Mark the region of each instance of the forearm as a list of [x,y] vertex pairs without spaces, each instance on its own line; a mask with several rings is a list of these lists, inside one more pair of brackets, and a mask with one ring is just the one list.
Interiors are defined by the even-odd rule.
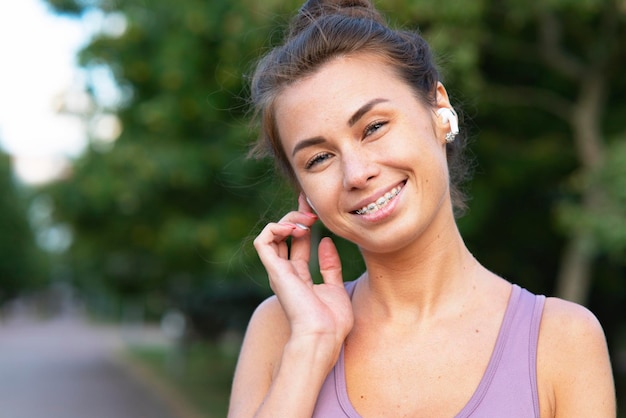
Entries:
[[312,340],[306,341],[289,341],[285,346],[280,366],[278,371],[263,402],[255,415],[256,418],[273,417],[311,417],[322,385],[328,373],[332,368],[338,356],[339,349],[325,342]]

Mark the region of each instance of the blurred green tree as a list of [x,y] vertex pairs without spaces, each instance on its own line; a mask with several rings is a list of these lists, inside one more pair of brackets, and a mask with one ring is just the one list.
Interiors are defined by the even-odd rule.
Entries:
[[[260,5],[256,2],[182,0],[174,4],[163,0],[147,3],[140,1],[110,2],[49,1],[59,12],[78,13],[100,9],[103,28],[80,53],[80,62],[93,76],[90,87],[96,105],[84,117],[92,128],[90,148],[74,164],[72,177],[40,190],[53,200],[56,219],[71,225],[74,240],[65,260],[73,267],[76,282],[84,291],[108,291],[139,302],[156,314],[174,305],[205,317],[201,325],[211,332],[220,329],[235,316],[227,311],[239,302],[255,305],[268,288],[264,282],[256,291],[249,292],[251,278],[260,277],[259,264],[249,242],[261,213],[275,200],[279,206],[287,201],[282,185],[264,174],[272,169],[267,162],[258,163],[247,161],[245,156],[252,133],[242,119],[247,111],[242,71],[261,48],[270,28],[269,17],[255,11]],[[110,104],[100,98],[97,74],[110,72],[121,92],[122,100]],[[99,121],[111,119],[114,114],[119,126],[111,138],[98,130]],[[219,318],[211,325],[206,317]],[[215,303],[215,295],[220,295],[221,303]]]
[[[543,132],[559,141],[557,152],[567,149],[576,157],[576,165],[566,178],[570,184],[563,184],[557,207],[567,201],[580,208],[582,216],[598,216],[605,212],[603,201],[611,198],[610,190],[624,180],[616,176],[605,183],[580,183],[577,179],[592,176],[605,169],[607,150],[624,137],[624,128],[613,122],[623,116],[626,104],[622,98],[626,85],[621,74],[626,55],[618,40],[626,38],[626,9],[616,1],[576,2],[561,0],[548,3],[538,2],[526,8],[508,6],[494,9],[490,15],[493,25],[500,24],[506,37],[493,37],[489,44],[491,60],[516,68],[507,74],[493,72],[491,76],[495,82],[490,101],[493,105],[506,104],[519,111],[521,106],[527,107],[530,115],[540,113],[558,119],[551,129],[545,126]],[[590,230],[577,227],[577,222],[567,223],[561,211],[556,211],[555,215],[568,239],[564,246],[557,277],[556,292],[559,296],[584,304],[588,302],[594,271],[594,263],[607,247],[605,237]],[[620,234],[626,234],[626,224],[622,224]]]
[[47,281],[44,269],[45,258],[36,245],[34,235],[28,221],[27,209],[28,205],[26,193],[15,183],[12,173],[10,156],[0,151],[0,303],[1,303],[20,294],[35,289]]

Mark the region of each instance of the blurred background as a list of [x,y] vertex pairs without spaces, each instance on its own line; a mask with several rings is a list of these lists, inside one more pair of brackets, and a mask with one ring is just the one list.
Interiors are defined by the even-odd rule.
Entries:
[[[260,54],[281,39],[283,25],[302,2],[293,0],[152,0],[23,0],[0,4],[0,359],[0,376],[11,365],[10,352],[32,366],[26,352],[39,359],[36,349],[59,352],[58,361],[79,350],[84,359],[99,353],[114,367],[136,371],[125,376],[142,382],[173,411],[170,416],[225,417],[232,374],[245,325],[255,306],[271,292],[250,241],[264,224],[295,206],[295,196],[276,174],[270,162],[249,160],[245,155],[256,134],[248,119],[246,78]],[[398,25],[418,28],[436,52],[452,102],[462,112],[475,164],[474,178],[468,185],[470,210],[458,223],[470,249],[488,268],[536,293],[562,297],[588,306],[599,318],[608,337],[621,409],[626,408],[626,81],[626,0],[479,1],[437,0],[381,0],[376,3]],[[346,280],[356,277],[363,268],[355,247],[339,241]],[[318,225],[313,232],[319,236],[329,234]],[[14,387],[0,379],[0,388]],[[36,396],[50,392],[44,386]]]

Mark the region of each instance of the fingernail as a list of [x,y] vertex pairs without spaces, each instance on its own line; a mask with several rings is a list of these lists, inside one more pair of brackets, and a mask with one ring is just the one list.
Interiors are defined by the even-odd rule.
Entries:
[[295,225],[299,228],[303,230],[309,230],[310,228],[305,225],[304,225],[300,223],[295,223]]
[[303,212],[304,215],[308,217],[313,219],[317,219],[317,215],[313,213],[309,212]]

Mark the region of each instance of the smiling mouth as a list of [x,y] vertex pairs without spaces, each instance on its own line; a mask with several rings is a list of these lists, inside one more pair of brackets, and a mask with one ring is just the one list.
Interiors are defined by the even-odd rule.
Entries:
[[352,213],[359,215],[365,215],[373,213],[379,210],[385,206],[399,194],[405,184],[403,183],[386,193],[375,201],[360,209],[353,212]]

